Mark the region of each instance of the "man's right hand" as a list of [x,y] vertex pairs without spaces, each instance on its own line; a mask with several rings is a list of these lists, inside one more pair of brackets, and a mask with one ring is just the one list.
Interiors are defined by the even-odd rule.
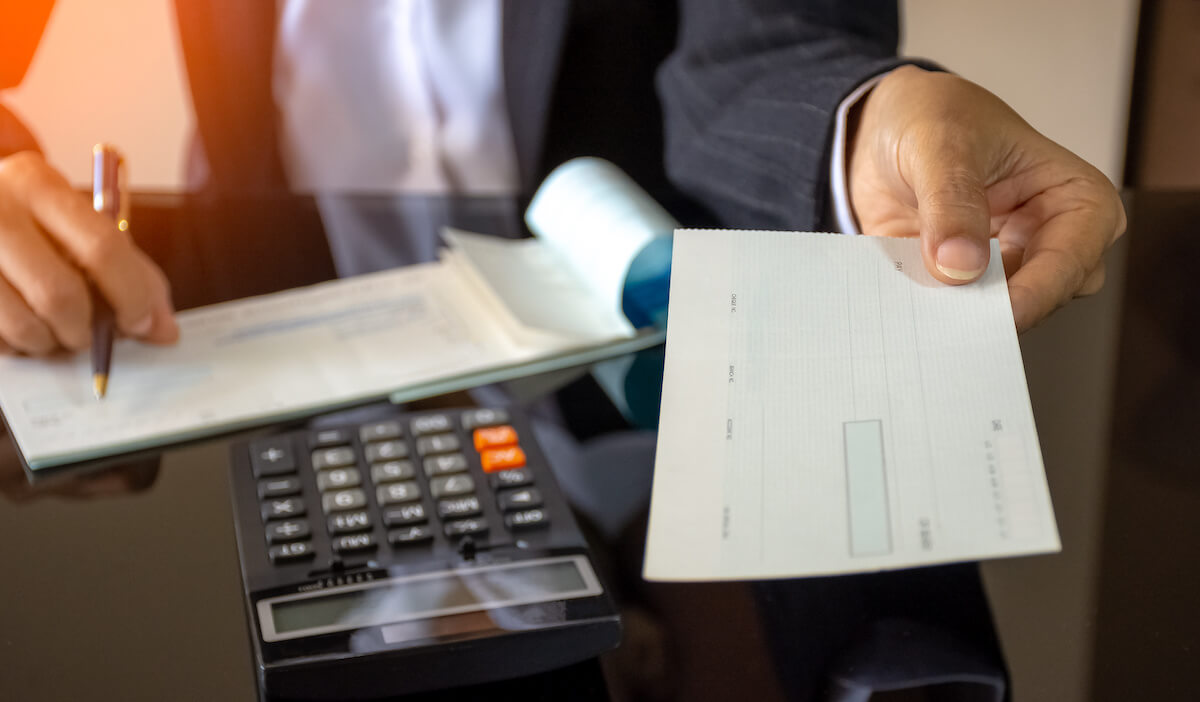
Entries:
[[109,218],[92,210],[88,198],[77,191],[36,152],[22,152],[0,159],[0,352],[20,352],[33,355],[48,354],[60,349],[81,350],[90,346],[92,307],[86,281],[91,280],[113,308],[118,330],[127,336],[153,343],[167,344],[175,342],[179,336],[166,276]]

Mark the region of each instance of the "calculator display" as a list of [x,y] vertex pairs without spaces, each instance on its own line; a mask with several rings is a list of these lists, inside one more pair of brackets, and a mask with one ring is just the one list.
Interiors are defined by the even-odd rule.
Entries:
[[586,560],[579,557],[564,557],[449,571],[396,578],[326,591],[287,596],[258,602],[264,640],[275,641],[357,628],[475,611],[596,595],[602,591]]

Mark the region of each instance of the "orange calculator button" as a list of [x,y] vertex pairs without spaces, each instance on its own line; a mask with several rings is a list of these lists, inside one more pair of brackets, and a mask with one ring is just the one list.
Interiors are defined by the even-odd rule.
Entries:
[[481,462],[483,470],[488,473],[522,467],[526,465],[526,457],[524,452],[519,446],[507,446],[509,447],[488,449],[480,453]]
[[514,427],[507,425],[475,429],[473,436],[475,449],[480,452],[490,448],[514,445],[518,443],[518,437]]

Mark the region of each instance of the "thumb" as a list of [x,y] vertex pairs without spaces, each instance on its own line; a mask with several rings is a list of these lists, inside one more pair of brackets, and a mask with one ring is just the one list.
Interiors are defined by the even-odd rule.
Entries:
[[927,268],[934,277],[945,283],[962,284],[979,278],[986,269],[989,261],[990,213],[984,185],[976,170],[970,166],[971,156],[956,149],[920,150],[910,172],[916,201],[923,256]]

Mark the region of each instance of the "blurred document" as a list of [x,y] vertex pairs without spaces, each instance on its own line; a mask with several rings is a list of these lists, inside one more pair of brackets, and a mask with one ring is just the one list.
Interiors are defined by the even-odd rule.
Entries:
[[1050,552],[1060,549],[998,247],[993,240],[990,266],[982,279],[966,286],[945,286],[926,273],[918,240],[785,232],[684,230],[676,231],[660,427],[644,574],[651,581],[774,578],[885,570],[928,564]]
[[[29,467],[41,468],[149,448],[378,399],[409,400],[597,361],[661,342],[661,333],[640,334],[612,319],[608,302],[579,295],[573,300],[574,323],[569,329],[546,331],[522,324],[493,292],[506,286],[528,299],[555,300],[541,287],[549,283],[532,268],[522,268],[506,247],[524,243],[493,240],[500,249],[476,251],[474,262],[451,248],[443,260],[179,313],[181,340],[175,347],[155,347],[124,340],[116,344],[107,398],[99,401],[92,396],[90,363],[87,353],[56,359],[0,357],[0,408]],[[511,264],[507,270],[490,262],[489,253]],[[507,278],[489,282],[484,272]]]

